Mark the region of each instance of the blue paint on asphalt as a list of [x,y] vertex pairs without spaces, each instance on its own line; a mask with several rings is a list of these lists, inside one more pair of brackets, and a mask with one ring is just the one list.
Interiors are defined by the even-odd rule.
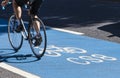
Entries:
[[[21,69],[30,73],[32,73],[39,76],[43,78],[119,78],[120,76],[120,55],[120,44],[106,41],[88,37],[87,36],[83,36],[72,34],[54,30],[52,29],[47,29],[48,45],[46,54],[41,60],[37,61],[36,62],[36,58],[32,57],[28,57],[27,59],[23,60],[18,60],[14,58],[9,58],[4,61],[8,64]],[[7,26],[0,26],[0,35],[0,55],[3,56],[12,56],[21,54],[25,55],[26,54],[32,54],[32,52],[27,41],[24,41],[24,43],[22,47],[19,51],[19,52],[14,54],[12,49],[9,43],[7,33]],[[1,21],[0,25],[5,24],[7,24],[8,23],[4,20],[0,20]],[[52,55],[51,55],[47,53],[52,53]]]

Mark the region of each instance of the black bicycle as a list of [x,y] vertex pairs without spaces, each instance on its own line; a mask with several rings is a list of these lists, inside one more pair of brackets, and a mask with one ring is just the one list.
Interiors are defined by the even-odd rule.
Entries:
[[[15,51],[15,52],[19,52],[17,51],[22,47],[23,41],[24,40],[28,40],[32,51],[35,56],[39,59],[43,56],[46,50],[47,44],[47,40],[46,29],[44,24],[40,18],[32,18],[31,14],[29,20],[29,21],[30,22],[26,23],[22,20],[23,29],[20,33],[16,32],[16,27],[17,29],[18,24],[16,20],[15,14],[14,14],[10,16],[8,23],[8,35],[9,41],[11,45]],[[38,46],[36,46],[34,45],[36,41],[35,37],[37,33],[36,32],[35,28],[34,28],[35,26],[34,21],[35,21],[39,22],[40,26],[40,31],[39,31],[41,35],[40,41],[40,45]],[[26,6],[30,7],[29,5]]]

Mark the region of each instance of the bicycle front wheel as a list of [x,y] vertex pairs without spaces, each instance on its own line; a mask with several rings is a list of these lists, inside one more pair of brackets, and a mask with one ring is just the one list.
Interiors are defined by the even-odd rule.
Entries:
[[23,35],[22,37],[21,33],[17,33],[15,30],[16,28],[18,23],[17,23],[15,15],[13,15],[9,18],[8,25],[8,35],[9,41],[13,49],[17,52],[21,47],[23,43]]
[[39,22],[40,26],[40,30],[39,33],[41,34],[41,38],[40,42],[41,40],[40,45],[36,46],[35,45],[35,40],[34,39],[37,33],[36,34],[35,26],[33,22],[33,21],[31,23],[28,30],[28,35],[29,39],[28,37],[30,45],[30,46],[32,50],[32,51],[37,58],[40,59],[44,54],[46,49],[47,41],[46,31],[44,23],[43,24],[42,20],[38,19],[34,19],[34,21],[35,21]]

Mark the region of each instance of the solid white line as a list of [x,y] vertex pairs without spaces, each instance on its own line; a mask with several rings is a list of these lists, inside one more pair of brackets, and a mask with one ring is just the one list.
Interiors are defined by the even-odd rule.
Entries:
[[37,76],[30,73],[26,72],[22,70],[9,65],[5,63],[0,63],[0,67],[1,67],[12,72],[20,75],[26,78],[41,78]]
[[64,29],[51,27],[50,26],[46,26],[46,28],[48,28],[59,31],[65,32],[78,35],[84,35],[84,33],[78,32],[73,31]]
[[[73,31],[64,29],[58,28],[47,26],[46,27],[46,28],[50,28],[51,29],[60,31],[69,33],[79,35],[84,35],[84,33],[78,32]],[[26,21],[23,22],[26,24],[28,24],[28,22]]]

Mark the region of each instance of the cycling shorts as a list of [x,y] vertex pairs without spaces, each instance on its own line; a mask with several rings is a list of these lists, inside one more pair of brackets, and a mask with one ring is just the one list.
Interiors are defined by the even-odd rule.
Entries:
[[[31,5],[30,13],[33,15],[37,15],[38,13],[38,11],[40,7],[43,0],[34,0]],[[16,0],[14,1],[18,4],[17,5],[22,7],[23,5],[27,4],[28,0]]]

